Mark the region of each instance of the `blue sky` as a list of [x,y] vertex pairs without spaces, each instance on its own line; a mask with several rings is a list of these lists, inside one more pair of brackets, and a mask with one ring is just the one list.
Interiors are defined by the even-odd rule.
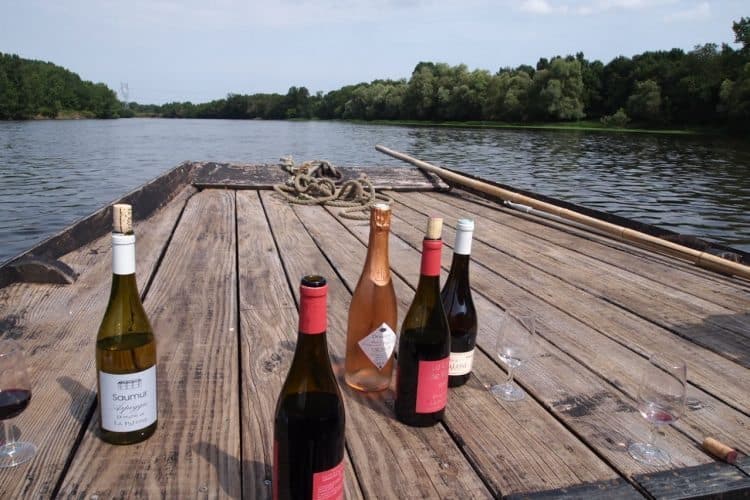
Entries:
[[695,44],[733,42],[732,22],[750,14],[747,1],[663,0],[312,0],[117,0],[0,0],[0,52],[16,53],[24,57],[51,61],[78,73],[85,79],[103,82],[119,92],[121,82],[127,82],[130,99],[146,104],[188,100],[199,102],[221,98],[228,93],[285,92],[291,85],[306,86],[311,92],[333,90],[344,85],[379,78],[407,78],[419,61],[444,62],[495,71],[501,67],[535,63],[539,58],[583,52],[589,58],[606,62],[619,55],[631,56],[644,51],[677,47],[690,50]]

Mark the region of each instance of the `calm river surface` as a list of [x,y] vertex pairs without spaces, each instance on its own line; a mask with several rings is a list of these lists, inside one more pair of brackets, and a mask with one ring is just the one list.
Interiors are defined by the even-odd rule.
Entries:
[[283,155],[292,154],[296,160],[327,159],[338,165],[406,165],[373,150],[378,143],[434,163],[474,173],[496,181],[722,243],[750,252],[750,145],[717,138],[578,132],[425,128],[364,125],[334,122],[126,119],[110,120],[0,122],[0,263],[187,159],[260,163],[274,163]]

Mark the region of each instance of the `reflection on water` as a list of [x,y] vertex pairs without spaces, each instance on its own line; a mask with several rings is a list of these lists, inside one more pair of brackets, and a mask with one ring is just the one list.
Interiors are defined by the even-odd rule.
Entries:
[[750,147],[727,140],[632,134],[627,135],[583,132],[419,128],[359,125],[336,122],[275,122],[253,121],[132,119],[108,121],[0,122],[0,263],[184,160],[204,160],[273,163],[282,155],[291,154],[298,160],[319,158],[346,165],[405,165],[373,150],[378,143],[440,165],[471,172],[493,180],[689,234],[701,236],[750,252],[750,175]]

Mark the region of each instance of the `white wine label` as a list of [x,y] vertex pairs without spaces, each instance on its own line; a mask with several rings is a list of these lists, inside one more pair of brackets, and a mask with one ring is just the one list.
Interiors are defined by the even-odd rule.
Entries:
[[387,364],[393,353],[396,342],[396,335],[392,329],[384,322],[375,330],[358,342],[359,346],[374,365],[380,370]]
[[452,376],[464,375],[471,372],[473,363],[474,351],[473,348],[471,351],[465,352],[451,352],[450,356],[449,375]]
[[100,402],[102,426],[105,430],[113,432],[127,432],[140,430],[154,423],[157,419],[156,376],[156,365],[143,371],[127,374],[111,374],[99,371],[100,395]]

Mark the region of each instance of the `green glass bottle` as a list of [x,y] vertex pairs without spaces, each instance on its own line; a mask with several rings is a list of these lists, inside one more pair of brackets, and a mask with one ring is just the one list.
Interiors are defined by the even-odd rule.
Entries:
[[439,279],[440,275],[442,242],[440,238],[442,227],[442,219],[432,217],[429,222],[423,246],[420,277],[415,296],[402,325],[399,342],[395,408],[397,420],[408,425],[424,427],[433,425],[442,420],[448,396],[448,386],[450,343],[450,330],[440,295]]
[[114,230],[112,235],[113,251],[113,274],[110,298],[96,339],[96,358],[100,428],[102,439],[112,444],[131,444],[145,440],[153,434],[157,427],[156,357],[156,339],[141,302],[135,275],[135,236],[132,230],[132,209],[130,205],[119,204],[113,206]]

